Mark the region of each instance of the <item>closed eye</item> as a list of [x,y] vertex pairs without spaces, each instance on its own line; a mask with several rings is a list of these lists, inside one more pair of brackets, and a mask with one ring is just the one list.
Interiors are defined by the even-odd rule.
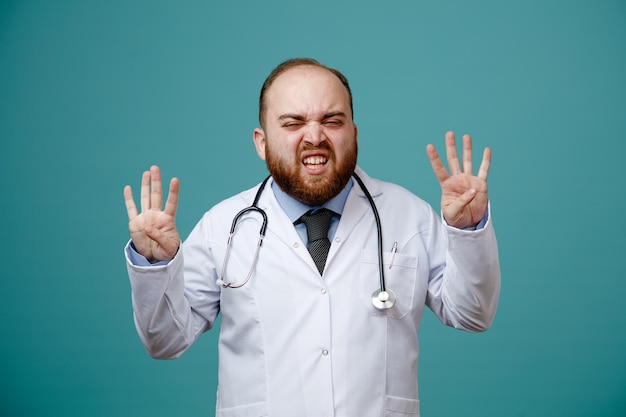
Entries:
[[324,118],[322,119],[322,123],[327,126],[332,127],[339,127],[344,125],[345,114],[343,112],[339,111],[333,111],[324,115]]
[[303,125],[305,123],[298,121],[288,121],[284,123],[283,122],[282,127],[290,129],[297,128]]
[[297,114],[284,114],[279,117],[279,120],[283,123],[280,125],[284,128],[291,129],[297,128],[305,123],[305,118]]

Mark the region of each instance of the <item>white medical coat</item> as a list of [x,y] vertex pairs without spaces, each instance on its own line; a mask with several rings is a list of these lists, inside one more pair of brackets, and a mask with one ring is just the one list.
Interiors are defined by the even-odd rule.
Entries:
[[[472,332],[488,329],[495,315],[500,287],[500,272],[496,240],[490,216],[483,230],[465,231],[446,226],[428,204],[401,187],[369,178],[362,170],[356,170],[375,200],[382,223],[386,287],[394,291],[398,300],[392,309],[381,311],[372,306],[371,295],[379,286],[376,224],[371,207],[357,183],[350,192],[337,228],[322,277],[293,225],[279,205],[268,183],[258,203],[268,216],[268,228],[251,281],[240,289],[222,288],[214,283],[220,277],[231,221],[241,209],[250,205],[258,188],[251,189],[219,203],[204,215],[168,265],[140,267],[128,262],[136,326],[141,339],[149,353],[155,358],[173,358],[182,354],[221,314],[217,406],[217,417],[320,417],[419,416],[417,374],[419,345],[417,336],[424,305],[428,305],[444,324]],[[244,215],[237,228],[226,272],[226,281],[241,282],[248,273],[258,239],[261,217],[257,214]],[[389,267],[393,242],[399,247]]]

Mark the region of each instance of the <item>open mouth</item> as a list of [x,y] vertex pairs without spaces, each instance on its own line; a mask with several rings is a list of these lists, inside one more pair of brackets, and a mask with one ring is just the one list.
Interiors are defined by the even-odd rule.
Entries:
[[302,163],[306,168],[314,170],[320,169],[324,167],[328,161],[328,158],[321,156],[311,156],[303,159]]

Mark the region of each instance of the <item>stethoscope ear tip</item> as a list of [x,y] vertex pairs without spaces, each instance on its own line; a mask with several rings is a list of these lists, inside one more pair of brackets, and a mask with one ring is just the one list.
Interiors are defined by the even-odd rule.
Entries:
[[220,286],[224,288],[228,287],[227,286],[227,285],[222,279],[218,279],[217,281],[216,279],[216,285]]

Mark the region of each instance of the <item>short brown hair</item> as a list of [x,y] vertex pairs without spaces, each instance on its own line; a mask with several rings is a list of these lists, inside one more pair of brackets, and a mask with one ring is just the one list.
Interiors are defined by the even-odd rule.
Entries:
[[267,91],[276,79],[283,73],[292,68],[300,66],[313,66],[327,70],[336,76],[341,82],[347,90],[349,97],[352,116],[354,115],[351,90],[347,79],[340,71],[326,66],[314,59],[308,58],[293,58],[285,61],[280,64],[269,74],[264,83],[261,90],[259,100],[259,122],[264,129],[264,123],[266,108],[265,98]]

